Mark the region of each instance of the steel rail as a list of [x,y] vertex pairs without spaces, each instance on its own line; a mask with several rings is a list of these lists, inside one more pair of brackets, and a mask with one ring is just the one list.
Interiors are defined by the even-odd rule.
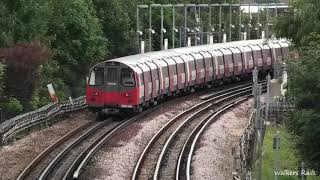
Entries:
[[213,106],[215,104],[210,104],[205,107],[197,111],[186,119],[170,136],[163,147],[161,152],[158,158],[154,175],[153,179],[156,180],[158,179],[159,175],[160,167],[167,151],[169,147],[169,144],[173,142],[173,140],[186,124],[189,122],[197,115]]
[[[163,163],[164,157],[165,159],[165,154],[167,153],[169,149],[169,145],[173,142],[174,138],[177,137],[178,133],[181,132],[184,127],[192,118],[194,116],[200,112],[201,111],[197,111],[197,112],[184,121],[170,136],[166,141],[165,145],[163,147],[158,159],[156,166],[155,172],[153,178],[155,180],[157,180],[159,177],[160,168]],[[240,92],[237,92],[240,90],[236,90],[231,93],[233,94],[229,94],[232,92],[227,92],[225,95],[227,94],[228,96],[213,102],[214,103],[208,106],[211,107],[211,105],[215,105],[235,98],[243,96],[251,91],[250,87],[247,88],[242,88]],[[208,109],[208,107],[204,108],[207,109]],[[203,111],[202,109],[201,113]],[[212,114],[214,113],[213,111]],[[220,96],[222,96],[221,94]]]
[[[61,159],[63,159],[67,154],[69,152],[76,146],[82,142],[91,135],[93,134],[99,129],[103,127],[110,122],[107,120],[104,121],[99,123],[95,126],[93,127],[84,134],[78,138],[76,139],[60,152],[50,163],[44,170],[37,179],[42,180],[47,178],[49,174]],[[109,119],[111,119],[110,117]]]
[[[201,99],[206,100],[214,96],[222,94],[226,92],[228,92],[232,90],[235,90],[241,88],[250,88],[253,84],[254,83],[248,83],[246,84],[240,85],[233,87],[223,90],[217,92],[209,93],[199,97]],[[266,83],[266,81],[265,80],[257,82],[262,85],[265,85]],[[250,84],[250,87],[249,86]]]
[[210,118],[202,127],[197,133],[194,139],[193,140],[188,156],[187,162],[186,173],[186,179],[189,180],[190,180],[190,178],[191,172],[190,174],[191,168],[191,160],[194,153],[195,148],[197,141],[198,143],[199,138],[206,128],[211,124],[213,120],[217,120],[217,117],[227,110],[228,109],[234,106],[247,99],[248,98],[243,98],[239,100],[238,100],[227,105],[223,108],[218,111],[212,116]]
[[[212,97],[199,103],[183,112],[182,112],[176,116],[163,126],[152,138],[144,149],[137,162],[133,172],[132,179],[132,180],[136,180],[138,179],[138,175],[142,166],[143,162],[145,159],[147,155],[147,154],[150,150],[159,137],[178,119],[184,115],[191,112],[192,111],[203,105],[212,101],[216,101],[220,98],[226,96],[223,94],[221,94],[215,97]],[[230,94],[234,89],[235,88],[231,88],[232,90],[222,90],[222,92],[226,92],[226,94]],[[252,88],[252,84],[247,84],[247,86],[248,86]],[[236,89],[235,91],[240,91]],[[246,91],[251,91],[250,89]]]
[[38,155],[23,171],[24,172],[20,173],[17,179],[17,180],[21,180],[26,178],[37,165],[39,165],[40,161],[44,159],[44,157],[48,156],[51,152],[63,143],[68,139],[76,134],[82,130],[88,127],[94,123],[94,121],[90,121],[86,123],[70,132],[58,140],[52,145],[47,148]]
[[[78,179],[82,171],[87,164],[91,158],[97,151],[101,146],[105,144],[106,140],[107,141],[116,133],[127,126],[129,123],[134,122],[144,116],[160,108],[161,106],[162,105],[158,105],[153,108],[143,112],[135,116],[130,119],[123,122],[118,126],[115,128],[108,134],[105,137],[98,141],[96,143],[90,150],[88,148],[88,153],[83,153],[85,154],[85,157],[83,158],[81,157],[77,158],[77,162],[73,164],[73,167],[70,167],[71,171],[74,167],[76,169],[73,173],[72,178],[74,179]],[[64,177],[68,178],[69,174]],[[84,156],[84,155],[80,155],[80,156]],[[68,172],[69,173],[73,171]],[[180,99],[175,99],[178,100]]]

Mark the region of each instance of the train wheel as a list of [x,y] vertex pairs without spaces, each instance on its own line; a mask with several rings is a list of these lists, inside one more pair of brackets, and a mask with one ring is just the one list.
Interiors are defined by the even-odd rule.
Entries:
[[143,107],[140,105],[139,105],[135,108],[135,112],[140,113],[143,111]]

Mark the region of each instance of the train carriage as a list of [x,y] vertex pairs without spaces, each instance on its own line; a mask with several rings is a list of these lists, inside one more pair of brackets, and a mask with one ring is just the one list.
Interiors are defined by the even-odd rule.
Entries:
[[179,48],[158,52],[153,52],[129,56],[106,61],[97,64],[91,68],[87,84],[86,97],[86,101],[90,109],[93,111],[109,113],[116,113],[122,110],[131,110],[140,111],[145,107],[154,104],[165,96],[169,96],[182,91],[193,91],[195,88],[213,84],[224,81],[225,79],[238,78],[251,75],[252,70],[256,67],[261,70],[271,70],[274,63],[282,61],[282,57],[287,57],[289,44],[284,40],[265,42],[262,40],[252,40],[201,46],[186,48]]

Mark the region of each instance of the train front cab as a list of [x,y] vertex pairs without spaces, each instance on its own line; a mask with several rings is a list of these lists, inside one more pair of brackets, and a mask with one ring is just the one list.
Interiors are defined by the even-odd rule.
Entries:
[[137,82],[139,82],[138,75],[132,68],[122,63],[110,61],[106,62],[100,63],[93,67],[90,72],[86,92],[86,101],[90,110],[94,112],[103,112],[109,114],[114,114],[118,113],[122,109],[134,109],[138,105],[140,101],[139,96],[140,98],[139,86],[138,88]]

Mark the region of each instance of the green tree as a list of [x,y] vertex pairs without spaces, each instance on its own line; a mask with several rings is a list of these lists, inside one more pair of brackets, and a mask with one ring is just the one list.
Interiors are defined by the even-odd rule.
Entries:
[[[4,80],[4,76],[6,68],[6,66],[0,62],[0,103],[1,101],[2,102],[4,98],[3,87],[4,83],[3,85]],[[1,103],[0,104],[1,106]]]
[[292,131],[296,136],[296,146],[300,153],[303,160],[308,163],[308,166],[320,172],[320,147],[318,142],[320,141],[320,103],[319,105],[320,97],[320,59],[320,34],[315,36],[310,36],[310,41],[312,38],[312,43],[303,47],[299,51],[299,60],[293,64],[290,64],[289,73],[289,92],[295,106],[295,110],[290,121],[289,126]]
[[319,34],[320,28],[319,20],[320,14],[320,1],[316,0],[294,0],[293,3],[293,8],[290,8],[288,12],[278,18],[278,20],[275,25],[275,31],[278,37],[282,37],[290,39],[297,46],[302,46],[310,43],[306,40],[310,34],[315,32]]
[[39,76],[38,67],[45,61],[51,58],[52,53],[49,49],[44,46],[39,42],[33,42],[29,43],[18,43],[11,46],[7,48],[0,49],[0,54],[5,60],[7,64],[7,69],[5,82],[5,86],[6,96],[8,97],[12,96],[18,99],[22,103],[26,110],[31,110],[30,103],[38,82]]
[[[107,39],[104,38],[101,26],[97,17],[91,1],[83,0],[74,0],[70,1],[58,0],[54,0],[52,3],[54,13],[49,21],[47,37],[50,37],[50,47],[55,50],[56,55],[53,59],[59,62],[55,73],[55,77],[60,79],[69,86],[72,96],[78,96],[84,93],[85,77],[90,67],[94,64],[102,60],[106,55],[108,51],[107,48]],[[54,84],[56,82],[49,82]]]
[[44,0],[18,0],[14,1],[8,0],[2,0],[0,3],[0,23],[1,27],[0,40],[0,47],[7,46],[7,45],[16,43],[20,41],[29,41],[38,40],[45,41],[48,28],[48,18],[51,17],[52,10],[51,8],[50,1]]
[[320,1],[314,0],[296,0],[294,3],[294,7],[289,12],[278,19],[275,27],[275,31],[278,37],[284,37],[291,40],[299,55],[299,59],[289,59],[288,64],[289,82],[288,86],[289,98],[294,103],[295,107],[288,125],[296,137],[295,142],[295,147],[297,148],[302,160],[306,162],[308,167],[320,172],[320,147],[318,142],[320,141],[320,103],[319,105],[320,97],[320,49],[320,27],[319,23],[320,9]]
[[110,51],[109,58],[123,56],[134,53],[134,47],[136,45],[129,40],[133,38],[135,34],[131,25],[131,20],[128,12],[126,6],[127,1],[119,0],[107,0],[109,1],[101,0],[93,0],[93,2],[97,12],[97,15],[102,25],[103,30],[105,37],[107,37],[110,43],[109,48],[110,46]]

